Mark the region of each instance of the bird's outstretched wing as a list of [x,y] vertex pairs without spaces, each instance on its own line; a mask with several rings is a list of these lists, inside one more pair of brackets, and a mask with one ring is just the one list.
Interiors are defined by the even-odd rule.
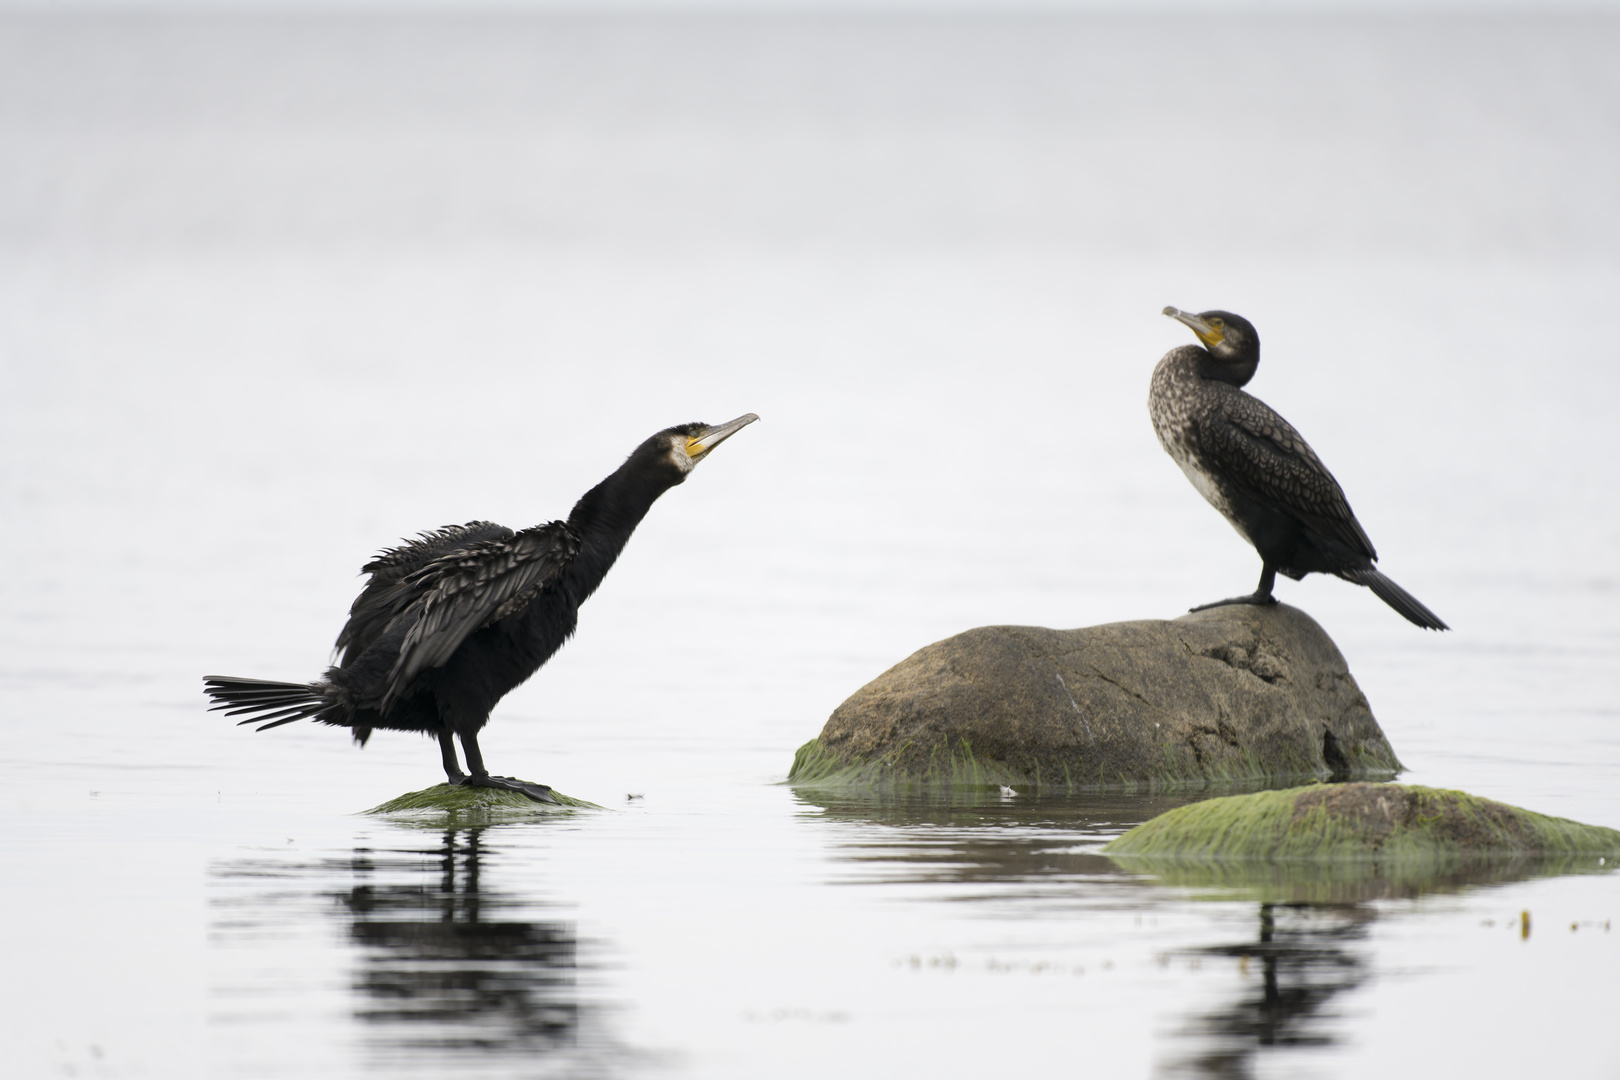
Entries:
[[439,558],[482,542],[511,539],[514,535],[513,529],[492,522],[475,521],[460,525],[449,525],[439,529],[420,533],[417,538],[382,551],[361,569],[372,577],[350,608],[350,616],[336,642],[340,666],[346,666],[373,644],[417,596],[417,591],[404,583],[404,579]]
[[1271,408],[1252,396],[1234,389],[1216,415],[1200,426],[1200,448],[1226,476],[1252,496],[1294,515],[1312,530],[1370,559],[1377,559],[1373,545],[1355,517],[1337,481],[1295,429]]
[[405,576],[400,583],[411,590],[412,598],[387,629],[405,628],[398,658],[390,674],[382,708],[386,709],[422,670],[443,665],[472,633],[485,626],[519,612],[555,580],[578,553],[580,539],[563,521],[529,528],[503,539],[481,541],[443,555]]

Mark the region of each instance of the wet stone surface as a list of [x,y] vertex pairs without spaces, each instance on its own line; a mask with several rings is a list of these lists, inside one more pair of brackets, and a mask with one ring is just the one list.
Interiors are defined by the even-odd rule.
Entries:
[[789,781],[803,783],[1033,784],[1078,790],[1165,788],[1237,782],[1391,777],[1401,766],[1336,646],[1316,622],[1295,607],[1230,606],[1194,613],[1175,620],[1140,620],[1072,630],[1006,626],[977,628],[921,649],[856,692],[835,711],[818,738],[801,749]]

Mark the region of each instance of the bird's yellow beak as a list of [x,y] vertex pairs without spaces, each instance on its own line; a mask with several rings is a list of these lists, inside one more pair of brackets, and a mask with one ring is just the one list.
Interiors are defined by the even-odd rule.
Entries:
[[759,419],[758,414],[748,413],[726,423],[709,427],[697,435],[689,436],[685,448],[689,458],[695,463],[726,439],[749,424]]
[[1212,349],[1224,341],[1224,328],[1207,322],[1197,315],[1182,311],[1174,307],[1166,306],[1162,313],[1177,320],[1188,326],[1205,346]]

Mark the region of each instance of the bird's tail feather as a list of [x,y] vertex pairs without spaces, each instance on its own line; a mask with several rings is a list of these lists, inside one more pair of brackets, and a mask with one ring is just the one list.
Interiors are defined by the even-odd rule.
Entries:
[[1367,587],[1384,602],[1412,623],[1426,629],[1449,630],[1449,626],[1419,601],[1400,586],[1374,567],[1345,571],[1341,574],[1345,579]]
[[302,719],[309,718],[333,722],[342,705],[323,694],[317,685],[209,675],[205,680],[205,691],[214,703],[209,711],[224,711],[226,715],[248,715],[248,719],[237,721],[238,725],[261,724],[256,730],[263,731]]

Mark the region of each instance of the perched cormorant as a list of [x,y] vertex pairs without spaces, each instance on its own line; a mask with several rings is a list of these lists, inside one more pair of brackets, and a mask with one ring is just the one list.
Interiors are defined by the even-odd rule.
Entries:
[[1367,587],[1410,622],[1427,629],[1449,629],[1437,616],[1374,566],[1378,554],[1348,504],[1337,482],[1297,431],[1267,405],[1240,389],[1254,376],[1259,360],[1258,333],[1245,318],[1216,309],[1195,315],[1167,306],[1162,313],[1188,325],[1203,345],[1173,348],[1157,365],[1151,383],[1149,410],[1159,441],[1201,494],[1254,546],[1264,565],[1256,592],[1207,604],[1193,610],[1232,604],[1270,604],[1278,571],[1296,580],[1311,572],[1328,573]]
[[[483,520],[444,527],[379,554],[361,570],[371,575],[337,640],[338,661],[320,681],[304,684],[218,676],[205,678],[205,691],[227,715],[250,714],[241,724],[261,723],[261,731],[306,718],[351,729],[360,745],[378,728],[432,733],[439,741],[444,769],[451,783],[521,791],[537,801],[554,802],[548,786],[488,774],[476,739],[496,702],[536,672],[575,631],[578,607],[596,590],[653,502],[678,483],[716,446],[758,417],[751,413],[715,427],[696,422],[663,430],[641,443],[620,468],[579,499],[567,519],[517,531]],[[468,772],[460,770],[452,735],[460,737]]]

